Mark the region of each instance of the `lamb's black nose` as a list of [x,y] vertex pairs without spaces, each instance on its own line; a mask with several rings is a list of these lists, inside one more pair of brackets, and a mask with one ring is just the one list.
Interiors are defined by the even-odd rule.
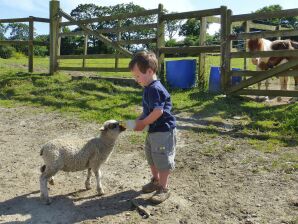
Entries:
[[125,131],[126,130],[126,126],[125,128],[122,124],[119,125],[120,131]]

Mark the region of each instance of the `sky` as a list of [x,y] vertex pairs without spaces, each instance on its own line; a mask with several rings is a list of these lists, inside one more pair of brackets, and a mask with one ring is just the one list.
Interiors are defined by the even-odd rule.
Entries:
[[[295,8],[298,2],[297,0],[225,0],[185,0],[181,1],[175,0],[146,0],[148,1],[140,0],[60,0],[60,5],[64,12],[70,13],[72,9],[76,8],[79,4],[92,3],[103,6],[109,6],[124,3],[132,2],[147,9],[152,9],[157,8],[159,3],[163,4],[165,9],[166,9],[170,12],[180,12],[200,10],[215,8],[219,8],[221,6],[226,6],[233,11],[233,15],[240,14],[250,13],[265,6],[276,4],[281,5],[285,9]],[[49,17],[49,0],[0,0],[0,18],[19,18],[31,16],[47,18]],[[38,34],[49,34],[49,28],[47,24],[41,23],[35,23],[35,32]],[[219,24],[214,24],[209,27],[208,33],[212,34],[219,28]]]

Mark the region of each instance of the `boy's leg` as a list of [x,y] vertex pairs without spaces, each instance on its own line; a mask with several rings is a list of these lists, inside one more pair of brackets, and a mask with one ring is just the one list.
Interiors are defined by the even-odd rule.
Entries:
[[168,180],[170,172],[170,170],[166,170],[162,171],[159,171],[159,178],[160,176],[159,182],[160,186],[162,186],[165,190],[168,186]]
[[159,181],[160,178],[159,173],[157,169],[154,165],[150,165],[152,176],[155,180]]
[[159,174],[157,169],[154,165],[150,165],[152,176],[151,181],[143,186],[142,188],[142,192],[145,193],[151,193],[159,189]]
[[151,202],[158,204],[164,201],[170,197],[170,191],[168,188],[168,180],[170,173],[170,171],[174,169],[175,164],[174,160],[175,156],[176,138],[176,130],[162,133],[157,133],[151,142],[152,146],[152,157],[154,164],[158,170],[159,179],[159,183],[160,187],[150,199]]
[[150,199],[151,202],[157,204],[161,203],[168,199],[170,196],[170,191],[168,188],[168,180],[170,172],[170,170],[161,170],[163,171],[159,171],[159,178],[160,176],[159,185],[160,185],[158,190],[155,193]]
[[152,177],[149,183],[145,184],[142,188],[142,192],[145,193],[151,193],[155,191],[159,188],[158,182],[159,180],[158,171],[153,162],[151,148],[150,138],[150,134],[148,134],[146,138],[145,145],[145,152],[146,158],[151,170],[152,176]]

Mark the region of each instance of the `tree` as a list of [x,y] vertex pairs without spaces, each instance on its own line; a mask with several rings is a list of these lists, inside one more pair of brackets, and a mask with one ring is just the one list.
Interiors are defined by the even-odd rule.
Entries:
[[5,38],[6,26],[4,24],[0,23],[0,40],[4,40]]
[[[45,45],[47,46],[42,46],[34,45],[33,51],[34,49],[34,55],[38,56],[42,56],[43,57],[49,55],[49,44]],[[39,35],[35,37],[35,41],[46,44],[47,43],[49,43],[50,39],[49,35]]]
[[[78,20],[87,19],[109,15],[109,8],[107,7],[98,6],[94,4],[81,4],[71,11],[70,15],[74,17]],[[83,42],[83,38],[67,37],[63,39],[62,43],[63,42],[62,46],[61,50],[66,54],[72,53],[72,55],[75,51],[75,48],[79,47]],[[100,49],[105,48],[102,42],[100,42],[96,36],[90,35],[88,38],[90,42],[91,48],[92,49],[90,53],[102,53],[97,49]],[[93,23],[89,24],[90,28],[93,30],[107,28],[106,23],[104,20],[103,22]],[[81,28],[77,28],[73,30],[74,32],[79,31],[81,31]],[[65,47],[63,45],[64,44],[68,45]],[[66,32],[66,30],[63,31]]]
[[[113,6],[109,7],[111,8],[111,15],[115,15],[129,13],[145,11],[145,8],[142,7],[138,5],[132,4],[134,3],[131,3],[127,4],[120,4]],[[155,31],[152,29],[145,29],[138,31],[122,32],[121,35],[121,39],[124,40],[142,39],[147,38],[151,38],[155,36]],[[142,25],[156,22],[157,19],[156,16],[141,16],[143,17],[139,17],[129,18],[123,21],[121,25],[126,27],[134,25]],[[135,51],[140,47],[136,45],[126,45],[125,47],[129,50]],[[143,48],[147,48],[151,47],[147,44],[142,46]],[[114,26],[116,25],[115,23]]]
[[213,44],[217,45],[220,44],[220,32],[217,32],[213,35],[211,35],[207,33],[206,38],[206,45],[215,45]]
[[190,19],[189,19],[182,25],[180,30],[179,33],[180,36],[199,36],[200,28],[200,21],[196,19],[192,18]]
[[10,35],[9,39],[14,40],[28,40],[29,38],[29,25],[22,23],[9,23],[6,28],[6,31],[10,31]]
[[[253,22],[258,23],[274,25],[287,25],[288,27],[295,28],[298,26],[298,18],[297,16],[295,17],[286,17],[269,19],[261,20],[253,20]],[[271,6],[267,6],[255,11],[256,13],[269,12],[275,11],[279,11],[283,10],[282,6],[278,5],[269,5]]]
[[[262,8],[255,11],[255,13],[270,12],[274,11],[278,11],[282,10],[282,7],[279,5],[269,5],[271,6],[267,6]],[[274,25],[279,25],[281,19],[275,18],[271,19],[261,20],[253,20],[253,22],[258,23]]]
[[[170,20],[165,22],[165,36],[168,37],[169,40],[172,40],[177,33],[178,35],[178,33],[180,29],[182,24],[182,20]],[[167,11],[165,8],[164,13],[168,13],[168,9]],[[176,12],[172,12],[170,13],[174,13]]]
[[[5,31],[8,32],[9,32],[10,35],[8,39],[13,40],[29,40],[29,25],[28,25],[24,23],[9,23],[6,27]],[[28,46],[24,45],[19,45],[15,46],[16,51],[21,52],[27,55],[28,55]]]
[[[79,39],[82,39],[82,37],[68,36],[61,38],[61,42],[60,51],[62,55],[71,55],[76,54],[76,50],[78,47],[80,43]],[[62,33],[71,32],[69,28],[67,27],[63,27],[62,32]],[[72,31],[75,32],[76,30]]]
[[[77,19],[85,19],[106,16],[111,16],[121,14],[143,11],[145,10],[144,8],[139,6],[132,3],[127,4],[118,4],[114,6],[107,7],[97,6],[94,4],[82,4],[73,10],[72,9],[71,15]],[[134,32],[121,32],[121,40],[126,40],[148,38],[152,37],[156,33],[151,29],[145,29],[140,31]],[[96,37],[90,36],[90,46],[89,50],[93,53],[113,53],[114,49],[105,45]],[[121,20],[122,23],[121,26],[125,26],[138,25],[155,22],[156,18],[153,16],[144,16],[142,17],[129,18],[125,20]],[[117,27],[119,21],[115,20],[109,21],[102,21],[95,23],[91,24],[91,28],[94,30],[113,28]],[[107,33],[103,35],[105,35],[112,40],[116,41],[117,37],[117,33]],[[133,46],[127,45],[126,48],[132,50],[137,48]],[[80,28],[75,29],[80,31]],[[147,45],[143,47],[148,47]]]

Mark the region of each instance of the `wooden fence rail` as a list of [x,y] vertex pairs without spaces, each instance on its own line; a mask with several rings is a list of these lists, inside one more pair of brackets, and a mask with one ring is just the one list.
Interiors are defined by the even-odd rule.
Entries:
[[256,13],[245,14],[235,15],[231,17],[231,22],[241,21],[256,20],[262,20],[266,19],[279,18],[297,16],[298,14],[298,9],[287,9],[289,10],[284,10],[268,12]]
[[289,56],[297,57],[298,55],[298,50],[276,50],[274,51],[268,51],[250,52],[233,52],[229,54],[230,58],[242,58],[244,57],[249,58],[266,57],[291,57]]
[[92,67],[59,67],[59,70],[72,71],[86,71],[90,72],[88,71],[105,72],[129,72],[129,69],[127,68],[108,68]]
[[229,39],[232,40],[239,40],[246,39],[261,38],[276,37],[287,36],[285,37],[294,36],[298,36],[298,30],[294,29],[296,30],[283,30],[269,31],[257,32],[245,33],[233,34],[229,36]]
[[4,19],[0,19],[0,23],[9,23],[24,22],[30,22],[32,19],[34,23],[35,22],[42,22],[49,23],[50,21],[51,20],[47,18],[43,18],[30,16],[31,17],[22,18],[18,18]]
[[198,46],[180,47],[162,47],[159,49],[162,53],[169,54],[182,54],[193,55],[197,55],[201,53],[206,53],[219,52],[220,50],[220,45],[210,45],[208,46]]
[[[116,15],[110,16],[104,16],[96,18],[88,19],[83,19],[79,21],[84,24],[88,24],[98,22],[106,21],[123,20],[136,17],[149,16],[158,14],[158,9],[151,9],[153,10],[139,11],[141,12],[128,13]],[[61,26],[64,26],[77,25],[77,24],[71,21],[67,22],[61,22]]]
[[[115,58],[115,54],[93,54],[89,55],[63,55],[57,56],[57,59],[94,59],[111,58]],[[125,55],[118,54],[117,57],[120,58],[130,58],[129,56]]]
[[188,12],[176,13],[166,14],[161,17],[161,20],[171,21],[172,20],[179,20],[193,18],[197,18],[199,19],[203,17],[207,17],[216,15],[220,15],[221,13],[221,8],[217,8],[213,9],[204,10],[192,11]]

